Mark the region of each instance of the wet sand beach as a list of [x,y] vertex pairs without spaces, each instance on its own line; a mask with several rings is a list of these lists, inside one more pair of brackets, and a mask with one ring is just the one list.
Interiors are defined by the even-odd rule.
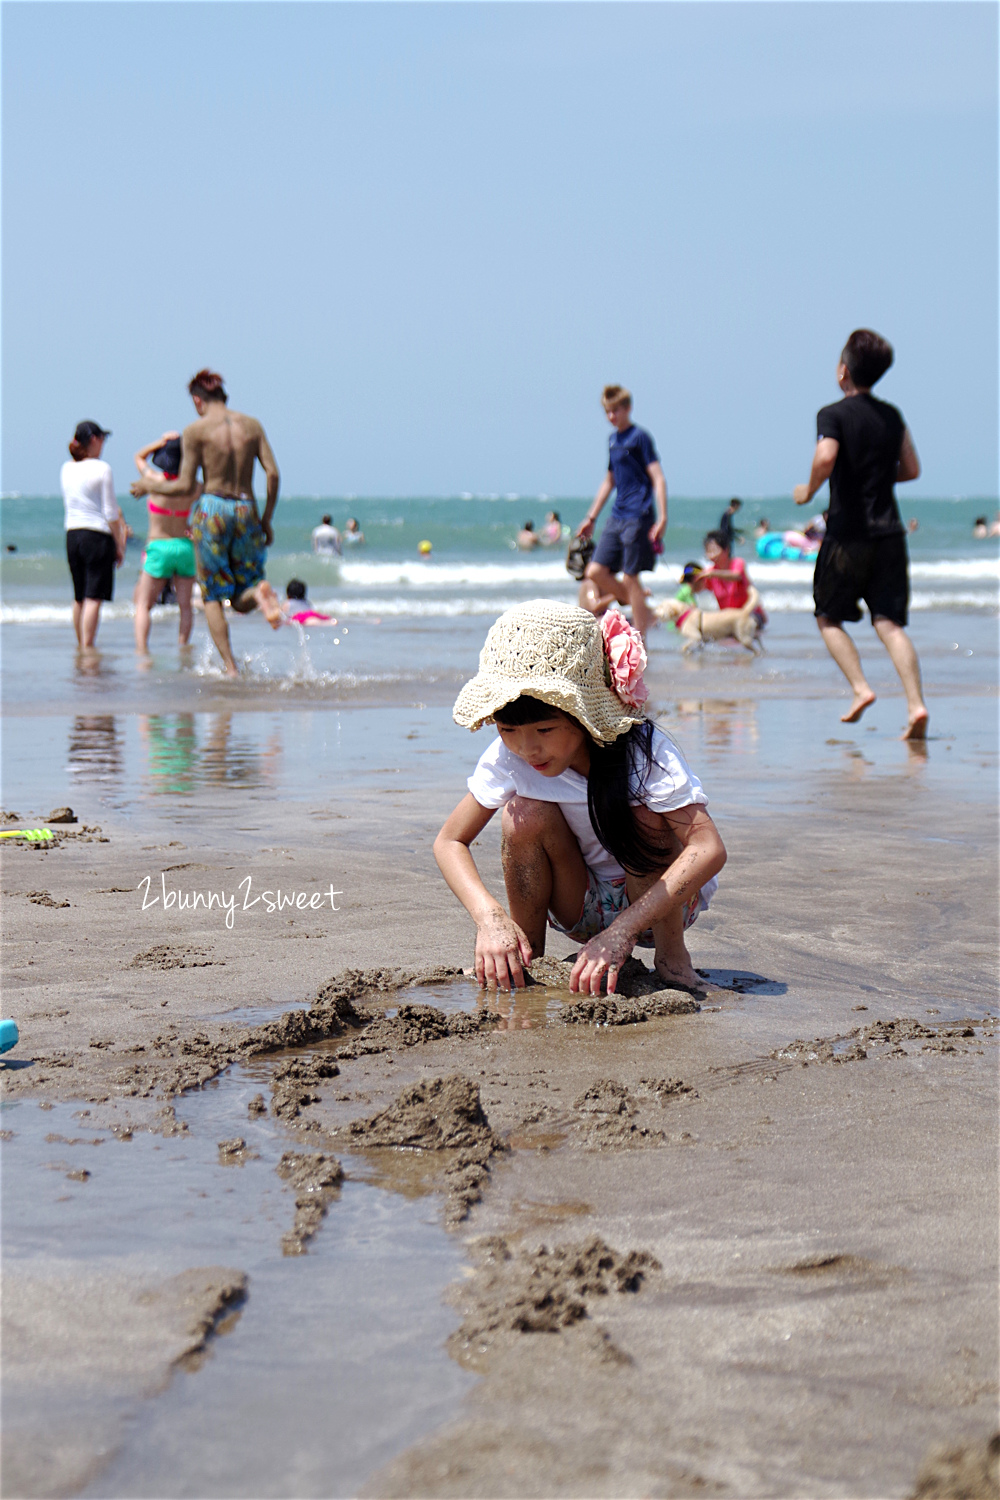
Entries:
[[[878,703],[858,726],[839,724],[839,685],[800,615],[776,620],[760,664],[719,652],[682,664],[666,640],[652,645],[651,704],[700,773],[731,856],[715,903],[692,931],[691,951],[707,987],[700,1002],[633,977],[631,997],[579,1005],[564,987],[569,941],[555,937],[526,994],[485,998],[462,971],[471,961],[472,927],[434,867],[429,845],[485,743],[450,723],[453,689],[474,667],[483,628],[413,627],[414,683],[318,684],[284,666],[234,686],[176,668],[165,649],[142,676],[110,634],[97,672],[78,677],[61,662],[58,694],[8,693],[3,719],[4,807],[33,828],[61,803],[77,814],[47,849],[3,841],[5,1011],[22,1031],[3,1068],[4,1495],[897,1495],[990,1493],[987,1442],[997,1425],[996,624],[991,614],[916,617],[933,730],[923,750],[899,742],[903,700],[874,656]],[[475,852],[489,885],[500,890],[498,828],[489,826]]]

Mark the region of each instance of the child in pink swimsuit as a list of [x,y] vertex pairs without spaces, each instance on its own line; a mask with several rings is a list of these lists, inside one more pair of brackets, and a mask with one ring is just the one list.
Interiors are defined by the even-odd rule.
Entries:
[[307,597],[307,588],[305,583],[297,579],[291,579],[286,587],[286,599],[282,607],[290,621],[302,625],[312,624],[337,625],[335,618],[313,609]]

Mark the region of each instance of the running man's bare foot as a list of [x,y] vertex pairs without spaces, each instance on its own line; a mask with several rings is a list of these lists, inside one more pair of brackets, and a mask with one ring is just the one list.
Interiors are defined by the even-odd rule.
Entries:
[[929,716],[928,709],[924,708],[916,711],[910,719],[907,729],[902,737],[904,741],[921,741],[926,739]]
[[853,723],[859,720],[867,708],[876,701],[876,696],[872,691],[866,693],[856,694],[847,713],[841,716],[841,723]]
[[285,621],[285,616],[278,596],[270,584],[265,580],[258,585],[254,591],[258,606],[273,629],[278,629]]

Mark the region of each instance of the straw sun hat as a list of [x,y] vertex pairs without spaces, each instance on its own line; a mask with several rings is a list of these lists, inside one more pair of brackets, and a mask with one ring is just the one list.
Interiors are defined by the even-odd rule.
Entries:
[[540,600],[518,605],[504,613],[490,629],[480,656],[479,673],[461,690],[452,713],[457,724],[476,730],[502,708],[524,694],[560,709],[575,718],[598,741],[610,743],[644,719],[642,704],[646,694],[641,675],[646,659],[640,638],[619,614],[609,612],[601,623],[581,607]]

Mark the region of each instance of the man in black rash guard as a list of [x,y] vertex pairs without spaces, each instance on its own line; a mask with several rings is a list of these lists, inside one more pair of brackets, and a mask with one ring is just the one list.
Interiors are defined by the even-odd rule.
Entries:
[[813,590],[817,623],[827,648],[852,688],[853,700],[841,722],[855,723],[876,698],[864,675],[858,652],[842,622],[861,620],[860,599],[868,605],[873,627],[889,654],[906,693],[909,717],[904,739],[925,739],[929,713],[923,701],[919,660],[905,629],[910,594],[906,534],[896,503],[893,484],[918,478],[922,470],[908,429],[898,409],[872,396],[871,388],[893,363],[893,348],[877,334],[863,328],[852,333],[842,353],[836,377],[845,399],[822,409],[817,415],[817,442],[808,483],[794,487],[794,503],[805,506],[828,478],[830,482],[830,503],[826,533],[816,563]]

